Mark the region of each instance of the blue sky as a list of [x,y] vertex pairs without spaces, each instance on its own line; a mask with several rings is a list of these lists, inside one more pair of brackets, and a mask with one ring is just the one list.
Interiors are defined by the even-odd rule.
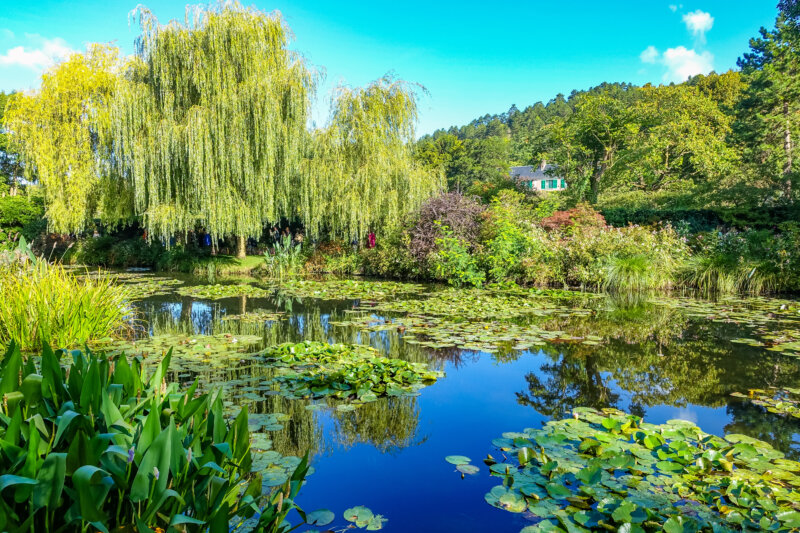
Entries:
[[[776,0],[678,1],[671,0],[605,1],[478,1],[333,2],[329,0],[259,1],[253,3],[262,10],[280,10],[296,35],[293,47],[303,53],[314,65],[324,67],[326,76],[313,111],[318,123],[324,122],[331,89],[338,84],[363,85],[391,71],[404,79],[422,84],[431,93],[421,100],[418,133],[423,134],[445,126],[460,125],[486,113],[501,113],[515,103],[519,108],[606,81],[625,81],[638,84],[678,81],[693,73],[732,69],[760,27],[774,24]],[[113,42],[128,54],[139,29],[128,24],[128,14],[137,2],[125,0],[0,0],[0,90],[36,88],[41,70],[71,50],[82,50],[88,42]],[[163,23],[175,17],[183,21],[185,1],[160,0],[145,2]]]

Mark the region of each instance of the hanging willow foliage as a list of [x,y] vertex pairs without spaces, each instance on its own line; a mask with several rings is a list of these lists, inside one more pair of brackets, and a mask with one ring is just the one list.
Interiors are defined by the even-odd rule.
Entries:
[[314,233],[325,231],[335,237],[359,238],[369,231],[387,233],[408,213],[418,208],[424,200],[442,189],[444,176],[421,169],[412,156],[411,145],[414,139],[414,126],[417,119],[417,98],[414,86],[386,75],[365,88],[339,88],[333,100],[331,122],[325,129],[315,132],[314,153],[308,174],[316,179],[304,179],[300,209],[301,215],[307,227]]
[[142,32],[137,44],[137,58],[128,70],[126,82],[121,84],[112,112],[113,152],[117,170],[134,192],[135,206],[151,236],[167,237],[202,224],[213,237],[261,235],[264,225],[290,213],[298,200],[301,164],[309,137],[306,126],[316,78],[301,56],[288,49],[289,31],[278,13],[270,15],[232,2],[209,8],[189,8],[185,25],[173,22],[163,27],[145,7],[136,9]]
[[38,180],[43,190],[47,217],[51,230],[61,233],[81,232],[90,224],[100,203],[114,205],[114,212],[119,216],[125,216],[131,212],[124,191],[113,200],[104,197],[109,179],[105,146],[101,141],[109,124],[108,102],[112,98],[117,79],[116,70],[118,55],[117,48],[103,45],[91,45],[85,54],[75,54],[43,75],[41,88],[37,93],[27,94],[17,93],[9,101],[4,118],[6,128],[12,133],[10,140],[25,164],[26,176],[29,180]]

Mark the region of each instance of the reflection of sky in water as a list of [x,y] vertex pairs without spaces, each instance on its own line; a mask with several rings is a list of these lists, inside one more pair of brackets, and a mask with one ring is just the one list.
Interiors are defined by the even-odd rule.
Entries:
[[[317,439],[312,463],[316,471],[301,491],[299,501],[306,510],[329,508],[340,516],[345,508],[363,504],[388,518],[385,532],[464,531],[517,532],[528,523],[522,516],[497,510],[484,502],[483,495],[498,483],[498,478],[490,478],[481,460],[488,453],[497,454],[490,441],[505,432],[540,427],[549,417],[564,416],[574,405],[611,406],[645,415],[646,421],[658,424],[677,418],[697,423],[705,432],[721,435],[727,431],[752,434],[796,455],[799,450],[797,424],[740,407],[729,393],[753,387],[796,386],[800,379],[798,361],[727,341],[744,333],[734,324],[716,325],[703,321],[652,326],[638,314],[636,328],[662,328],[657,345],[651,336],[596,346],[552,345],[536,351],[496,355],[452,349],[435,351],[404,343],[396,331],[361,332],[354,328],[336,326],[330,323],[349,320],[352,303],[317,302],[310,299],[292,302],[250,298],[245,302],[235,298],[212,301],[157,297],[143,304],[145,315],[173,323],[184,321],[194,334],[232,332],[260,333],[268,343],[307,339],[370,344],[387,356],[429,362],[446,371],[446,376],[409,401],[390,404],[384,399],[357,413],[340,413],[327,410],[312,413],[297,405],[291,415],[306,422],[306,429],[290,425],[281,436],[289,442]],[[247,310],[287,311],[286,319],[266,324],[246,324],[219,320],[226,314],[241,314],[243,303]],[[631,327],[630,316],[618,311],[620,319],[583,325],[582,331],[613,337],[617,328]],[[467,455],[482,471],[463,480],[443,458],[452,454]],[[255,411],[269,408],[264,401]]]

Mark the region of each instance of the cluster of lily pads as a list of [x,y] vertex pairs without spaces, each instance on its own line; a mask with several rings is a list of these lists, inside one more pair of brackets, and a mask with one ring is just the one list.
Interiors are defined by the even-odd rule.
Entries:
[[336,407],[340,410],[352,410],[356,405],[376,401],[379,397],[416,395],[418,390],[435,382],[444,373],[431,369],[425,364],[383,357],[374,349],[369,346],[306,341],[297,344],[287,343],[272,347],[262,353],[265,363],[277,370],[270,383],[277,385],[281,394],[290,399],[308,398],[313,399],[330,398],[351,401]]
[[321,280],[290,279],[281,282],[277,288],[283,293],[293,297],[302,298],[312,298],[326,300],[359,300],[378,301],[396,297],[400,295],[407,295],[420,293],[425,290],[424,286],[417,284],[397,282],[351,280],[339,280],[335,279]]
[[[544,324],[547,320],[588,317],[596,311],[578,304],[594,301],[598,296],[566,291],[524,290],[446,289],[425,295],[428,297],[382,302],[372,306],[362,306],[363,316],[352,315],[346,320],[331,322],[337,326],[354,326],[365,332],[396,330],[403,333],[404,342],[435,348],[458,347],[464,349],[493,353],[503,349],[524,350],[551,342],[564,342],[590,344],[599,344],[603,339],[595,334],[575,336],[559,329],[548,329]],[[402,313],[406,316],[391,318],[378,318],[371,311]]]
[[604,338],[594,335],[573,336],[562,330],[549,331],[535,324],[520,324],[508,321],[460,321],[445,317],[417,315],[390,319],[379,318],[373,315],[368,315],[330,323],[337,326],[354,326],[363,331],[376,332],[390,330],[396,330],[403,333],[403,340],[409,344],[416,344],[436,349],[454,347],[469,350],[493,353],[505,348],[516,350],[526,350],[536,346],[542,346],[550,342],[565,342],[598,345]]
[[232,361],[245,357],[247,352],[264,339],[256,335],[235,335],[227,333],[212,335],[188,335],[174,334],[157,335],[133,341],[121,339],[105,339],[95,345],[110,354],[122,352],[130,356],[135,355],[142,356],[148,364],[157,364],[168,351],[172,349],[172,364],[170,369],[176,371],[198,371],[211,366],[227,367]]
[[744,298],[729,297],[715,302],[686,298],[663,298],[658,300],[660,304],[678,307],[690,317],[717,323],[732,323],[750,329],[751,336],[732,339],[732,342],[753,346],[795,357],[800,357],[800,303],[790,300],[760,297]]
[[577,293],[572,297],[565,296],[569,291],[557,291],[558,297],[553,296],[552,291],[534,290],[513,290],[459,289],[449,288],[427,294],[427,298],[401,300],[382,303],[374,307],[376,310],[407,313],[415,315],[457,317],[463,320],[509,320],[526,316],[549,316],[553,315],[590,316],[592,311],[575,305],[575,298],[582,297],[596,298],[583,293]]
[[234,297],[245,296],[259,298],[271,296],[273,291],[245,283],[235,283],[231,284],[217,284],[186,286],[178,290],[177,293],[183,296],[187,296],[200,299],[209,299],[214,300]]
[[97,269],[83,273],[76,276],[78,277],[94,278],[103,277],[111,277],[119,284],[125,287],[130,299],[134,300],[138,300],[158,295],[163,295],[172,293],[176,286],[184,284],[184,282],[178,279],[156,276],[150,273],[138,272],[111,272]]
[[502,453],[501,461],[489,455],[485,461],[493,475],[503,480],[484,497],[488,503],[498,508],[535,517],[537,522],[523,529],[524,533],[547,531],[563,532],[605,530],[640,532],[649,531],[788,531],[800,528],[800,463],[785,459],[783,454],[764,442],[742,435],[728,435],[724,438],[706,434],[689,421],[673,420],[661,425],[645,423],[641,418],[613,409],[576,408],[572,418],[548,422],[543,428],[507,433],[492,442]]
[[759,389],[750,389],[747,394],[735,392],[731,396],[741,398],[754,404],[764,407],[768,412],[781,415],[785,415],[800,419],[800,389],[788,388],[776,389],[771,392]]
[[260,323],[277,321],[285,318],[285,314],[281,312],[261,310],[256,310],[240,314],[223,315],[222,320],[226,321],[233,320],[239,321],[245,323]]

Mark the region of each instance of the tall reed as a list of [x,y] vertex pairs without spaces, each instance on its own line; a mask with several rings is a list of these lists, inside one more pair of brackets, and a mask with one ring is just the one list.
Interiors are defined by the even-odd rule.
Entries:
[[126,291],[115,283],[112,276],[79,277],[59,265],[41,260],[17,266],[6,266],[0,270],[0,342],[6,344],[13,340],[24,350],[39,350],[44,342],[63,348],[79,346],[91,340],[106,337],[126,327],[131,312],[126,302]]

